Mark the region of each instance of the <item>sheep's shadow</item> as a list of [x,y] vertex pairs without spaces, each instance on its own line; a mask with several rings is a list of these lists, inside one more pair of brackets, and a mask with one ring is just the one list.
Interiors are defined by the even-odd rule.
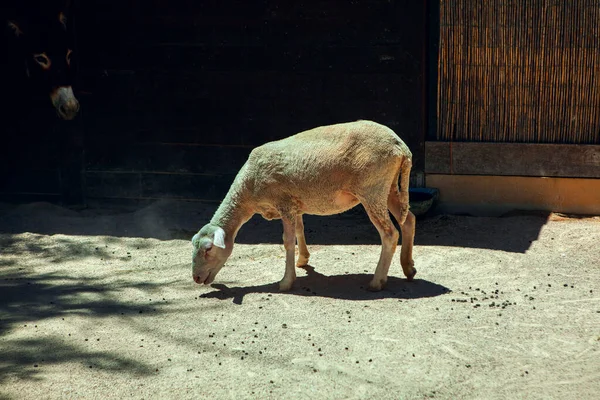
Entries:
[[345,300],[364,301],[389,298],[406,299],[414,299],[438,296],[452,292],[449,288],[420,278],[410,282],[405,279],[390,276],[384,289],[378,292],[372,292],[367,289],[373,274],[348,274],[327,276],[317,272],[313,266],[299,267],[307,272],[306,276],[298,277],[294,284],[293,289],[287,292],[280,292],[277,283],[254,286],[240,287],[229,287],[223,284],[215,284],[211,285],[216,291],[203,294],[199,297],[206,298],[214,298],[222,300],[233,299],[234,304],[242,304],[244,296],[251,293],[260,293],[271,294],[278,293],[291,295],[325,297]]

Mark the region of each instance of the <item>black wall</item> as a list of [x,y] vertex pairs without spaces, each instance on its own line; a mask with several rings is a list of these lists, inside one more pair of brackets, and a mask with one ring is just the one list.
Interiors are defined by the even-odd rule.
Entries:
[[[83,110],[76,121],[59,123],[42,102],[20,114],[12,112],[3,118],[12,121],[4,128],[2,153],[13,155],[2,163],[2,197],[6,199],[43,198],[56,199],[149,199],[171,197],[220,201],[252,147],[316,126],[368,118],[390,126],[407,142],[414,155],[413,178],[423,171],[424,103],[425,2],[376,0],[368,1],[342,1],[328,0],[304,2],[222,0],[214,1],[171,0],[77,1],[76,30],[80,68],[78,95]],[[4,80],[17,81],[4,71]],[[14,137],[30,137],[24,143]]]

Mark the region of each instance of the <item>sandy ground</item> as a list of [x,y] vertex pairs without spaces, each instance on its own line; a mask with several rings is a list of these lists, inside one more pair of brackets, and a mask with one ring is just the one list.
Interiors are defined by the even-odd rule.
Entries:
[[126,399],[360,399],[597,399],[600,388],[600,218],[564,218],[554,215],[516,215],[499,218],[439,215],[418,220],[414,259],[418,277],[412,284],[404,280],[396,254],[386,290],[374,294],[365,290],[380,253],[378,234],[360,209],[335,217],[306,218],[307,238],[312,256],[311,267],[301,270],[293,292],[279,294],[276,283],[283,276],[284,260],[280,223],[253,219],[243,228],[231,259],[211,287],[198,286],[191,280],[191,235],[207,221],[214,208],[191,203],[160,202],[134,211],[110,209],[69,210],[45,204],[0,207],[0,399]]

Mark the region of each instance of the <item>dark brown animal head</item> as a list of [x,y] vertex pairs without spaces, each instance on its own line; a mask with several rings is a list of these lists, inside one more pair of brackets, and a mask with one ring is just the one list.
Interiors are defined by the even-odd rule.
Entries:
[[59,117],[65,120],[72,120],[77,114],[80,107],[79,103],[73,92],[72,86],[74,79],[74,37],[70,34],[69,9],[70,0],[65,7],[53,9],[43,8],[35,11],[24,17],[7,21],[7,29],[17,42],[17,48],[25,63],[26,74],[32,81],[32,87],[48,94],[51,101]]

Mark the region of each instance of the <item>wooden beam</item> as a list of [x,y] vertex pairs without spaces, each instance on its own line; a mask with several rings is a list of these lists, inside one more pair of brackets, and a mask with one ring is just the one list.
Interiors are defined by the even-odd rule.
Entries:
[[589,215],[600,215],[600,179],[562,178],[504,176],[476,176],[427,174],[426,179],[427,187],[438,188],[440,195],[437,211],[452,213],[468,213],[474,215],[499,215],[514,210],[538,210]]
[[600,145],[501,143],[444,142],[425,142],[425,173],[432,174],[478,175],[509,176],[562,177],[587,178],[600,178]]

